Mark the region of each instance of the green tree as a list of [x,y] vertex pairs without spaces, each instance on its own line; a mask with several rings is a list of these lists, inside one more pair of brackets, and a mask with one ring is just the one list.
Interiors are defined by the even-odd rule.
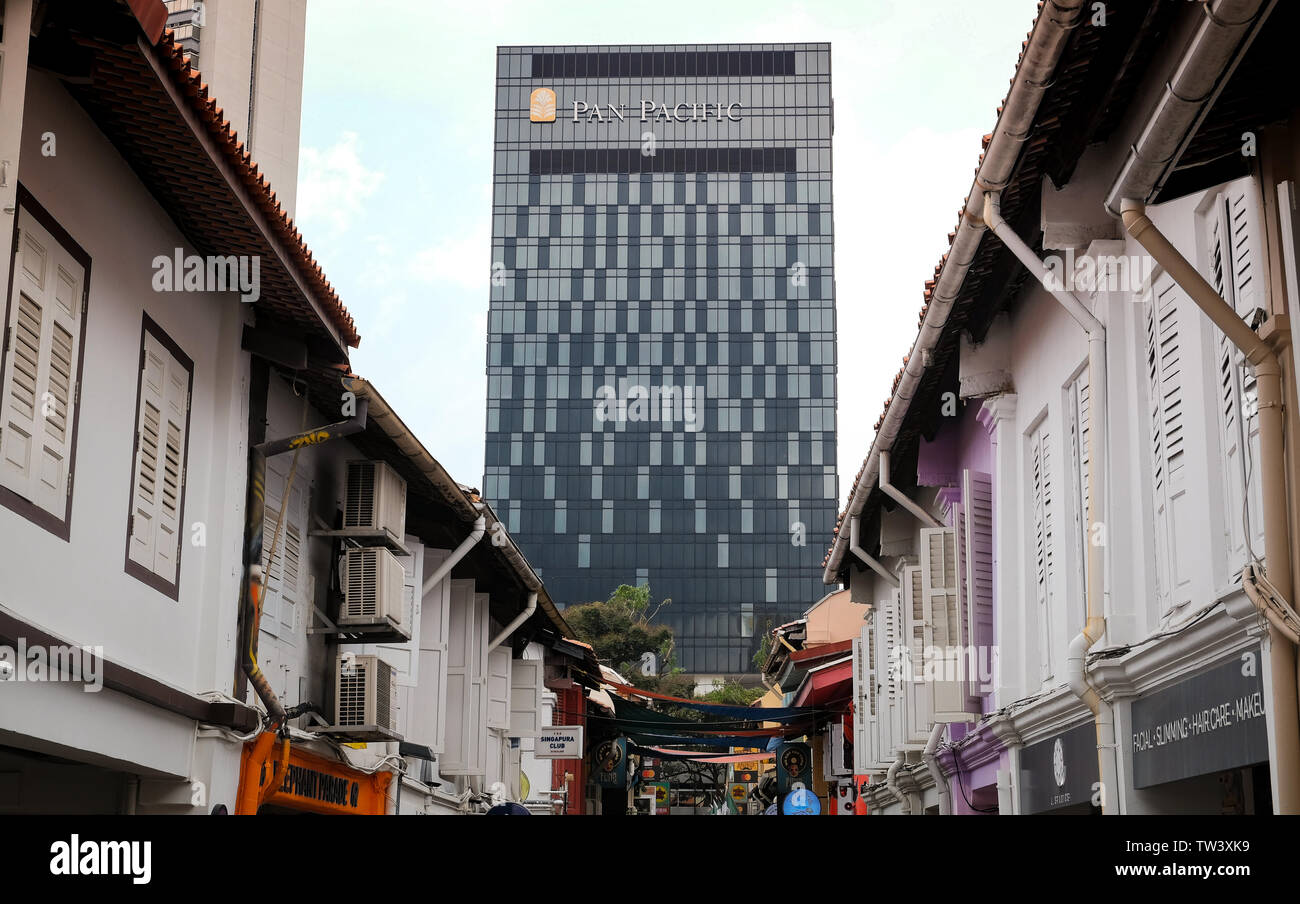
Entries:
[[[564,611],[564,617],[580,639],[593,647],[598,660],[624,675],[637,687],[680,696],[690,696],[693,685],[675,665],[673,631],[667,626],[652,623],[652,618],[665,606],[671,604],[671,600],[664,599],[652,611],[650,607],[650,589],[648,585],[637,587],[624,584],[619,586],[608,599],[569,607]],[[647,652],[655,653],[659,661],[659,674],[654,676],[641,675],[641,656]]]
[[703,702],[707,702],[741,706],[748,706],[753,704],[766,693],[765,687],[747,687],[736,682],[728,681],[721,687],[702,695],[699,699]]
[[761,671],[764,664],[771,650],[773,639],[772,625],[771,620],[766,620],[759,647],[752,659],[756,671]]

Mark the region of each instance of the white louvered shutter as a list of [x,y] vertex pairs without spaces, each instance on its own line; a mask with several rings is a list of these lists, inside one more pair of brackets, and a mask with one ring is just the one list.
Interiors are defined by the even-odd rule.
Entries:
[[487,713],[487,728],[504,729],[509,728],[511,713],[511,682],[512,652],[509,646],[504,644],[489,651],[488,658],[487,689],[488,708]]
[[896,588],[882,605],[884,616],[883,624],[877,624],[878,669],[883,669],[885,678],[882,684],[879,752],[884,759],[892,759],[896,748],[905,742],[904,727],[905,715],[904,692],[909,674],[910,653],[904,640],[902,612],[903,597],[901,588]]
[[544,692],[544,663],[539,660],[516,659],[511,662],[510,693],[510,713],[509,736],[522,738],[535,737],[541,726],[542,697]]
[[1086,617],[1087,557],[1090,535],[1091,514],[1088,509],[1089,453],[1088,446],[1090,415],[1089,373],[1087,367],[1068,385],[1066,410],[1071,460],[1071,489],[1073,497],[1073,510],[1072,527],[1076,584],[1080,601],[1069,617],[1081,625]]
[[261,629],[287,643],[293,643],[295,625],[299,623],[298,606],[307,584],[306,537],[307,516],[305,484],[307,479],[300,461],[283,519],[279,541],[271,558],[276,526],[283,505],[289,467],[289,461],[267,463],[265,487],[262,560],[266,581]]
[[902,687],[904,700],[906,743],[916,743],[928,738],[931,719],[933,697],[931,684],[923,679],[926,662],[927,647],[931,645],[929,627],[926,621],[926,608],[923,591],[923,569],[919,567],[904,568],[902,583],[904,641],[908,650],[908,673]]
[[1050,647],[1054,573],[1054,538],[1052,520],[1052,487],[1050,463],[1050,438],[1044,422],[1031,434],[1029,447],[1032,517],[1031,553],[1034,564],[1034,588],[1039,629],[1041,679],[1046,680],[1052,676],[1052,664]]
[[921,530],[921,561],[923,609],[927,626],[928,645],[936,658],[932,681],[925,682],[931,689],[933,720],[969,722],[967,691],[964,671],[966,667],[965,649],[962,638],[958,588],[959,578],[956,528],[929,528]]
[[1158,610],[1161,614],[1190,602],[1191,586],[1190,570],[1180,560],[1176,527],[1179,514],[1187,504],[1187,416],[1185,376],[1194,356],[1185,351],[1182,324],[1189,303],[1182,291],[1167,274],[1162,274],[1154,281],[1146,314],[1146,362],[1147,366],[1149,451],[1151,461],[1156,562],[1155,567]]
[[880,614],[878,609],[870,614],[860,633],[853,643],[854,687],[854,772],[861,774],[875,769],[882,755],[879,749],[880,715],[879,687],[877,675],[877,658],[876,621]]
[[[991,672],[994,639],[993,610],[993,499],[991,474],[967,469],[963,473],[963,504],[962,509],[964,554],[962,564],[965,574],[965,616],[967,628],[967,643],[975,649],[978,664],[982,667],[987,663]],[[982,678],[977,674],[969,674],[968,691],[971,697],[980,697],[989,690],[981,687]]]
[[61,520],[65,517],[71,482],[72,435],[79,390],[75,380],[81,345],[81,325],[85,288],[85,269],[24,209],[19,208],[9,321],[6,325],[3,383],[0,389],[0,484]]
[[[1260,495],[1258,436],[1258,396],[1253,367],[1246,361],[1243,353],[1216,328],[1216,390],[1223,449],[1225,523],[1228,552],[1227,570],[1234,583],[1239,581],[1241,569],[1248,559],[1248,544],[1260,556],[1262,546],[1262,501]],[[1246,177],[1229,184],[1217,197],[1208,217],[1210,260],[1208,278],[1219,293],[1246,323],[1251,323],[1257,309],[1267,309],[1264,269],[1261,263],[1258,195],[1252,177]]]
[[190,374],[153,333],[145,331],[136,429],[136,451],[130,521],[130,559],[172,584],[176,583],[182,528],[181,503],[185,476],[183,472],[185,451]]

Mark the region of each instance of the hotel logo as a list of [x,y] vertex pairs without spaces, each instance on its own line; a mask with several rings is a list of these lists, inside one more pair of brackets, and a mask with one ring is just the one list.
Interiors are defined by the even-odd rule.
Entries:
[[554,122],[556,118],[557,99],[554,90],[547,88],[537,88],[530,94],[530,122]]

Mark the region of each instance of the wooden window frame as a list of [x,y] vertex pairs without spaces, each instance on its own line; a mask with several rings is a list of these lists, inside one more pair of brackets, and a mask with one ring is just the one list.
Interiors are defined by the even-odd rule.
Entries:
[[[134,416],[132,453],[130,460],[128,492],[128,510],[125,525],[124,570],[128,574],[173,600],[179,602],[179,588],[183,564],[185,521],[184,516],[186,499],[189,487],[188,474],[188,453],[190,445],[194,378],[195,374],[194,362],[147,312],[143,312],[140,339],[140,356],[137,374],[137,390],[135,403],[132,410]],[[131,530],[135,493],[137,460],[139,453],[140,432],[137,428],[142,402],[145,345],[146,335],[151,335],[188,371],[187,398],[184,447],[181,462],[181,492],[178,511],[178,545],[176,561],[176,580],[170,582],[131,558]]]
[[[10,254],[10,273],[3,321],[0,325],[0,355],[0,376],[4,373],[8,352],[7,329],[12,311],[18,231],[18,211],[24,211],[33,217],[70,256],[84,268],[83,283],[83,299],[78,346],[75,383],[78,393],[82,383],[87,337],[88,303],[92,261],[89,255],[23,185],[17,184]],[[82,406],[78,397],[74,404],[68,462],[66,505],[62,519],[5,486],[0,486],[0,505],[66,542],[70,540],[79,420]]]

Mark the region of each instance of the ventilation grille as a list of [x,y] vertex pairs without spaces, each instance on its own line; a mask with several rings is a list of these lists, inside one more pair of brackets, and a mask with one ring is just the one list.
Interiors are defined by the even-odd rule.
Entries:
[[340,661],[339,670],[337,716],[336,723],[340,726],[361,726],[367,724],[367,683],[376,662],[375,657],[354,657],[351,666],[347,667]]
[[374,618],[378,611],[378,556],[380,549],[348,549],[346,567],[347,580],[346,593],[346,616],[350,618]]
[[348,466],[344,521],[344,527],[375,527],[375,489],[376,485],[375,462],[359,460],[350,462]]

